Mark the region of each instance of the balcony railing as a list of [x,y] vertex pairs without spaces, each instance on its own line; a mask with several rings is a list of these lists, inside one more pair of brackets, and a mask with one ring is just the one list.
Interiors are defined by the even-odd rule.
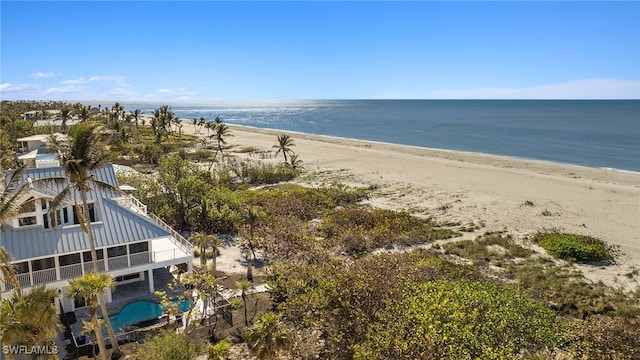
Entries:
[[183,249],[185,252],[189,253],[193,247],[193,245],[181,235],[172,228],[158,217],[152,213],[149,213],[149,216],[159,225],[164,229],[170,233],[174,243],[179,247]]
[[157,252],[153,252],[153,262],[160,262],[177,259],[178,258],[183,258],[190,255],[185,255],[185,252],[178,249],[171,249],[169,250],[161,251]]
[[[21,287],[25,288],[41,284],[76,278],[81,276],[85,273],[93,271],[93,267],[92,262],[89,262],[67,265],[60,267],[60,277],[58,278],[55,268],[46,269],[29,273],[16,274],[16,277]],[[180,249],[172,249],[164,251],[150,252],[148,251],[115,257],[107,258],[109,270],[115,270],[143,265],[155,262],[163,262],[188,257],[190,253],[186,253]],[[102,259],[98,261],[98,267],[101,271],[105,271],[105,260]],[[5,284],[5,292],[15,288],[9,284]]]
[[125,268],[129,266],[128,262],[128,258],[127,254],[122,256],[114,257],[108,259],[109,270],[115,270]]
[[32,272],[33,283],[34,285],[47,283],[49,282],[53,282],[57,280],[56,270],[55,268],[51,268],[49,269],[41,270]]
[[[93,271],[93,265],[92,261],[89,261],[84,263],[84,271],[85,273],[91,271]],[[97,260],[98,266],[98,270],[101,271],[105,271],[105,268],[104,259],[99,259],[101,260]]]
[[147,250],[146,252],[142,252],[133,254],[130,255],[130,266],[136,266],[151,263],[150,254]]
[[60,269],[60,273],[61,279],[70,279],[82,276],[82,265],[80,264],[71,264],[73,265],[61,266]]
[[147,206],[131,195],[124,195],[126,196],[112,199],[122,206],[129,207],[130,207],[136,210],[145,215],[147,215]]

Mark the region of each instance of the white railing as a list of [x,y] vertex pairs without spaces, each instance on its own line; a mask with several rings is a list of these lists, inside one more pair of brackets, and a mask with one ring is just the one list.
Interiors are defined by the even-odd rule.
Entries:
[[82,276],[82,265],[80,264],[71,264],[73,265],[61,266],[60,269],[60,273],[61,279],[70,279]]
[[128,262],[128,258],[127,254],[122,256],[114,257],[108,259],[109,270],[115,270],[125,268],[129,266]]
[[147,213],[147,206],[131,195],[126,195],[121,197],[112,199],[122,206],[128,206],[132,207],[136,209],[142,213],[148,216],[164,229],[170,233],[173,239],[172,240],[176,245],[180,247],[188,253],[190,253],[193,246],[192,244],[170,226],[158,217],[152,213]]
[[[22,274],[16,274],[16,277],[21,288],[22,287],[27,287],[31,286],[31,280],[30,273],[24,273]],[[14,286],[8,283],[5,283],[5,287],[7,291],[14,289]]]
[[[89,261],[84,263],[84,272],[86,273],[92,271],[93,271],[93,265],[92,261]],[[97,260],[98,266],[99,271],[105,271],[105,268],[104,259],[99,259],[101,260]]]
[[170,233],[174,243],[179,247],[185,251],[185,252],[190,253],[193,245],[181,235],[172,228],[158,217],[152,213],[149,213],[149,216],[159,225],[164,229]]
[[178,249],[169,249],[171,250],[166,250],[162,251],[154,252],[153,253],[152,261],[155,263],[187,257],[189,253],[186,253],[186,254],[182,251]]
[[150,254],[147,250],[146,252],[135,253],[130,255],[130,266],[134,266],[141,265],[151,263]]
[[123,206],[132,207],[140,212],[145,215],[147,215],[147,206],[131,195],[125,195],[125,196],[112,199],[115,201],[120,205]]
[[33,285],[41,284],[56,281],[57,279],[56,270],[55,268],[51,268],[49,269],[34,271],[32,274],[33,281]]

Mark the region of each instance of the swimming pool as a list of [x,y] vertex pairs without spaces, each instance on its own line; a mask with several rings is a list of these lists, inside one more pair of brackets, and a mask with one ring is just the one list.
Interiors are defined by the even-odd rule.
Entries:
[[[151,301],[136,301],[124,306],[119,313],[113,314],[109,316],[113,330],[117,332],[126,326],[135,324],[147,320],[157,318],[163,314],[163,310],[161,304]],[[187,300],[183,300],[180,304],[180,310],[184,312],[188,311],[190,307],[190,302]],[[177,300],[173,302],[178,302]]]

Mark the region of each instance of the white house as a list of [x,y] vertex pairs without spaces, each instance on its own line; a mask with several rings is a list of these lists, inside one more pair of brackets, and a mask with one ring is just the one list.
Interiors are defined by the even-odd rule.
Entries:
[[[26,288],[46,284],[48,288],[56,289],[67,312],[83,305],[82,299],[71,299],[66,296],[69,280],[82,275],[92,269],[91,255],[88,237],[82,230],[75,214],[72,198],[54,217],[49,203],[67,184],[35,181],[41,179],[66,177],[61,167],[28,168],[23,174],[23,180],[32,183],[27,199],[34,198],[31,207],[5,224],[5,230],[0,233],[0,243],[13,257],[21,287]],[[181,236],[155,216],[147,213],[146,207],[134,198],[114,190],[95,190],[88,192],[91,225],[95,238],[99,268],[114,276],[118,284],[129,283],[148,279],[149,291],[154,292],[153,269],[175,266],[190,272],[192,261],[192,245]],[[95,178],[117,188],[118,184],[113,165],[107,164],[94,174]],[[11,285],[0,282],[0,297],[10,296]],[[106,293],[106,302],[112,301],[111,292]]]

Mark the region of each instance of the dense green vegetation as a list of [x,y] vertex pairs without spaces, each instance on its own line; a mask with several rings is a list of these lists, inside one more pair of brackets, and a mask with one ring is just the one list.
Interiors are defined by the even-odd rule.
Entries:
[[[246,147],[234,152],[225,140],[233,134],[227,129],[208,125],[194,119],[193,126],[208,135],[199,139],[184,135],[169,106],[158,108],[152,124],[143,124],[134,111],[128,114],[119,105],[103,109],[87,109],[79,105],[21,102],[3,105],[1,135],[3,168],[14,163],[15,138],[53,129],[34,128],[32,120],[21,120],[20,112],[66,107],[111,130],[108,159],[116,163],[130,165],[141,172],[118,174],[119,182],[137,188],[132,194],[167,223],[198,240],[199,251],[213,253],[220,244],[217,236],[234,236],[250,261],[260,249],[272,295],[260,313],[248,316],[250,282],[237,281],[242,296],[232,304],[242,309],[232,331],[199,334],[195,326],[206,326],[195,320],[182,335],[171,331],[151,334],[132,358],[162,358],[191,359],[208,351],[211,358],[229,357],[229,342],[263,358],[330,359],[500,359],[523,358],[539,359],[568,358],[631,359],[640,358],[640,321],[639,292],[629,294],[600,283],[589,282],[576,269],[536,252],[530,243],[541,245],[551,256],[580,262],[615,261],[616,249],[597,239],[554,231],[535,233],[531,239],[517,239],[507,232],[482,234],[473,240],[456,240],[462,232],[474,232],[478,227],[437,223],[428,214],[423,219],[406,212],[377,209],[361,204],[372,193],[370,188],[351,188],[338,184],[322,187],[306,187],[288,182],[302,174],[292,137],[277,136],[273,145],[285,163],[250,161],[246,155],[260,150]],[[214,268],[201,267],[183,279],[181,296],[209,298],[220,281]],[[163,303],[171,303],[164,293]],[[215,343],[224,335],[227,340]]]
[[597,262],[604,261],[611,262],[615,261],[616,248],[611,246],[599,239],[589,236],[574,234],[563,233],[556,230],[537,232],[533,237],[533,241],[538,244],[554,257],[570,261],[583,262]]

